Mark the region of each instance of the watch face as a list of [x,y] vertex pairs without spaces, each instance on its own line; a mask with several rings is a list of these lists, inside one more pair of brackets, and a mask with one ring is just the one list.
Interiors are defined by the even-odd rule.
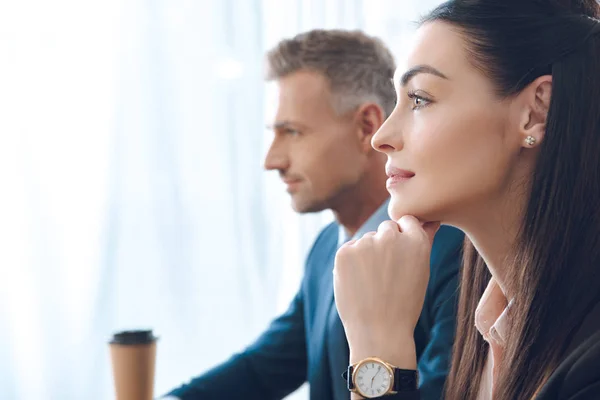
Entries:
[[374,361],[369,361],[357,366],[354,377],[356,388],[361,395],[367,398],[372,398],[384,395],[391,389],[392,379],[392,372],[388,367],[381,363]]

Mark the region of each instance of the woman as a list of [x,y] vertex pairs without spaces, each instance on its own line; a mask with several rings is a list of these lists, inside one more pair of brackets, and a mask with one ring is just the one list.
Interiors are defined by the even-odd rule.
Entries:
[[[447,399],[600,399],[600,20],[600,7],[595,0],[454,0],[440,6],[423,20],[405,67],[398,69],[396,85],[398,102],[395,110],[373,139],[373,147],[387,155],[388,189],[391,193],[390,214],[396,222],[389,221],[361,239],[343,246],[337,254],[334,280],[336,303],[349,340],[354,375],[361,361],[375,356],[389,365],[410,371],[417,367],[412,333],[422,306],[428,275],[430,241],[440,223],[456,226],[466,233],[457,334],[452,369],[447,385]],[[363,386],[364,390],[352,393],[353,398],[376,397],[368,373],[349,379],[350,387]],[[400,392],[396,398],[418,398],[418,393]]]

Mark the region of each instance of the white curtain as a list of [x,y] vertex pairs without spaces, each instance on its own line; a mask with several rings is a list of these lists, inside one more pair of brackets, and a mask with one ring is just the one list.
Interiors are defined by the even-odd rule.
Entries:
[[[288,198],[275,173],[262,172],[261,163],[271,136],[264,128],[274,110],[273,89],[263,82],[263,53],[283,38],[313,28],[360,28],[383,38],[400,56],[419,12],[429,9],[435,1],[349,0],[106,0],[101,2],[85,0],[7,0],[0,3],[0,394],[2,400],[102,400],[114,398],[106,342],[114,330],[152,327],[160,337],[156,381],[156,394],[163,393],[243,348],[263,330],[272,317],[283,310],[298,287],[305,255],[319,229],[332,218],[328,212],[300,217],[291,211]],[[294,397],[306,398],[305,390]]]

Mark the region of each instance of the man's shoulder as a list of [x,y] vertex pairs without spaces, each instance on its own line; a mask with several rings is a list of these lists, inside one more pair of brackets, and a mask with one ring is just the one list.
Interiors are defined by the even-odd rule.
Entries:
[[462,251],[464,240],[464,233],[456,228],[448,226],[441,226],[435,237],[431,253],[429,290],[436,294],[442,288],[453,286],[455,291],[458,284],[459,271],[462,259]]
[[464,238],[464,233],[460,230],[456,228],[449,226],[441,226],[436,234],[434,241],[434,247],[444,246],[443,247],[449,246],[453,248],[457,246],[461,246],[463,242]]
[[456,264],[456,262],[460,260],[461,256],[464,239],[464,233],[456,228],[448,226],[441,226],[437,233],[434,240],[431,255],[431,267],[435,269],[439,265],[440,268],[444,269],[448,268],[448,263]]

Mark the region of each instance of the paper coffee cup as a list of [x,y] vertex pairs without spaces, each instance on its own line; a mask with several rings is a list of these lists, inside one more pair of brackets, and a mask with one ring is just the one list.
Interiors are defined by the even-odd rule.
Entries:
[[138,330],[136,331],[126,331],[115,333],[109,344],[116,397],[117,400],[152,400],[153,398],[156,355],[156,343],[157,339],[153,334],[151,330]]

